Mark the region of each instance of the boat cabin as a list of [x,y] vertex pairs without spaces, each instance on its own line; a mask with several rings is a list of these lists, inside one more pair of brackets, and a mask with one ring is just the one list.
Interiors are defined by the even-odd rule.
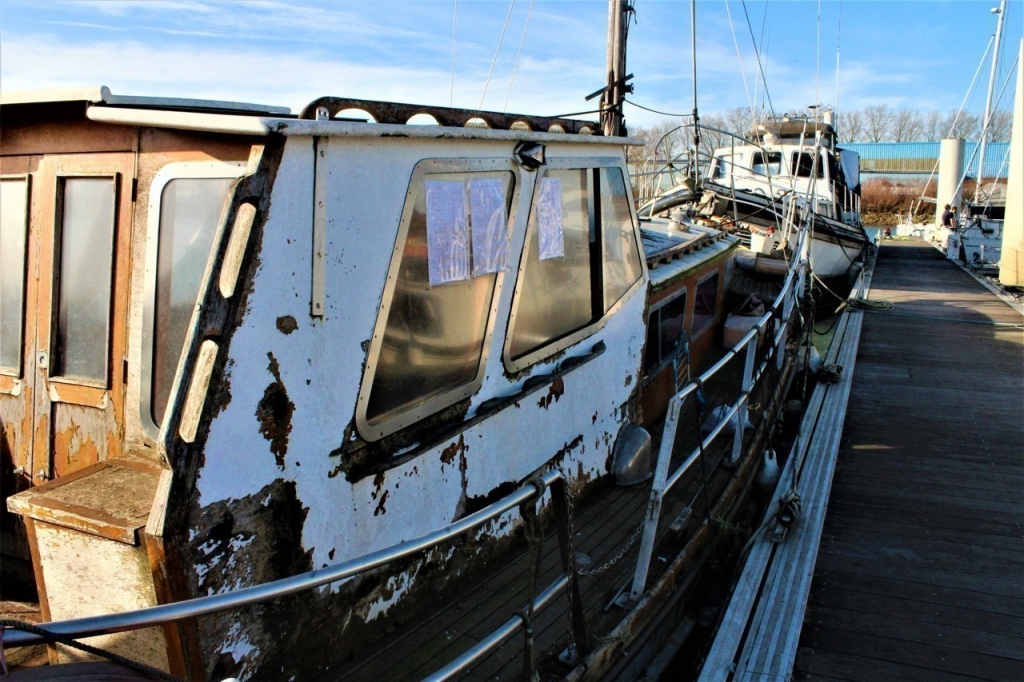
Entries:
[[[294,116],[286,109],[252,104],[120,96],[100,89],[5,94],[1,106],[0,443],[3,452],[3,581],[37,591],[44,620],[59,620],[129,610],[257,585],[351,559],[436,530],[479,509],[540,472],[557,469],[576,492],[606,477],[622,429],[657,421],[685,376],[712,361],[736,239],[715,230],[639,229],[623,149],[634,140],[605,137],[590,123],[324,97]],[[469,543],[271,604],[138,631],[94,637],[87,641],[183,677],[311,674],[350,657],[396,622],[416,614],[453,580],[493,561],[517,525],[505,515]],[[82,654],[59,645],[49,653],[56,663]],[[407,124],[425,113],[438,125]]]

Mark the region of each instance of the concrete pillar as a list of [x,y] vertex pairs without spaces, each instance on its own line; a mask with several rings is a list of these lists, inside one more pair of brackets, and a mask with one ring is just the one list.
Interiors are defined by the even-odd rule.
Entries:
[[1024,286],[1024,188],[1024,127],[1024,39],[1020,43],[1016,83],[1016,90],[1011,137],[1010,157],[1005,215],[1003,228],[999,278],[1002,285]]
[[965,149],[965,143],[963,139],[945,139],[941,141],[938,185],[937,189],[936,214],[936,227],[941,226],[941,216],[945,205],[949,204],[955,208],[959,207],[961,201],[962,191],[960,184],[963,172]]

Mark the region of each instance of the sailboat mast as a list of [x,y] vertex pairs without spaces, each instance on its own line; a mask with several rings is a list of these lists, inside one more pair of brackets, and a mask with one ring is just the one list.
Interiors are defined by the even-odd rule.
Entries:
[[695,183],[699,183],[700,178],[699,169],[700,164],[699,159],[699,145],[700,141],[698,109],[697,106],[697,81],[696,20],[695,16],[696,10],[696,0],[691,0],[691,45],[693,77],[693,109],[692,113],[694,134],[693,138],[694,178]]
[[975,192],[975,201],[977,198],[983,182],[984,163],[987,137],[992,111],[992,101],[997,70],[999,51],[1001,43],[1001,35],[1006,12],[1007,0],[1001,0],[1000,7],[992,10],[999,15],[995,37],[992,62],[984,115],[979,155],[978,177]]
[[607,67],[607,85],[601,101],[601,122],[604,136],[624,136],[625,132],[622,106],[627,89],[625,71],[625,35],[627,18],[626,13],[632,8],[623,0],[609,0]]

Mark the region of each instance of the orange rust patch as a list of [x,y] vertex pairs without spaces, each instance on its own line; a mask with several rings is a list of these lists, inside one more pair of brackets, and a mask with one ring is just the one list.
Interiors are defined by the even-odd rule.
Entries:
[[563,379],[560,377],[554,380],[549,387],[548,395],[541,397],[538,404],[542,408],[547,409],[552,402],[557,402],[564,393],[564,386]]

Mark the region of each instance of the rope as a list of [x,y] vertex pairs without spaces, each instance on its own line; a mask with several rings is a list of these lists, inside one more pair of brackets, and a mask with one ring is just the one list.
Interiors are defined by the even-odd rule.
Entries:
[[[625,102],[635,107],[649,112],[667,116],[685,118],[692,117],[692,112],[683,114],[677,113],[672,113],[656,110],[636,103],[628,99],[624,99]],[[595,113],[593,112],[582,112],[585,113]]]
[[[0,619],[0,627],[16,629],[34,634],[44,638],[49,642],[57,643],[77,649],[92,655],[101,657],[155,679],[177,682],[179,679],[160,670],[145,664],[93,646],[77,641],[69,636],[53,632],[22,621],[11,619]],[[2,630],[0,630],[0,641],[2,641]]]
[[486,94],[493,71],[495,65],[500,52],[501,47],[503,40],[515,2],[515,0],[511,0],[509,9],[503,27],[492,63],[489,70],[482,96],[480,102],[479,109],[483,111],[483,105]]
[[527,16],[516,57],[510,82],[504,105],[504,110],[508,110],[508,103],[515,78],[521,54],[532,12],[535,0],[531,0]]

